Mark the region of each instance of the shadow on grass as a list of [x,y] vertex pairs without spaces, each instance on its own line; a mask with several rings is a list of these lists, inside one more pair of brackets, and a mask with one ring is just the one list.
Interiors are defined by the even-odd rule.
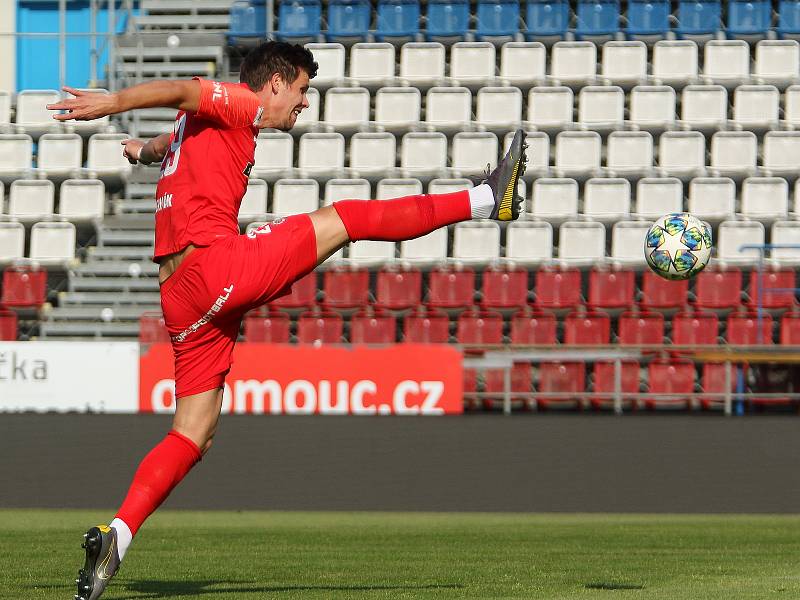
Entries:
[[588,589],[601,590],[637,590],[644,589],[644,584],[638,584],[615,582],[592,582],[585,584],[584,587]]

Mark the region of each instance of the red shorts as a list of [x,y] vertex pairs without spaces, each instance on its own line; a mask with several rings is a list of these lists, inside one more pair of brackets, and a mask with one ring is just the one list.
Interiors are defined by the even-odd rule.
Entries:
[[310,217],[304,214],[276,220],[246,235],[237,235],[221,238],[210,245],[193,250],[161,287],[161,306],[172,342],[175,359],[176,398],[182,397],[221,387],[232,363],[232,352],[245,313],[273,299],[289,293],[294,282],[316,267],[316,237]]

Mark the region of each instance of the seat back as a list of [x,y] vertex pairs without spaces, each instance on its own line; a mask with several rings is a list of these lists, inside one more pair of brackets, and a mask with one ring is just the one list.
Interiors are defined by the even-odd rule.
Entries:
[[452,146],[452,168],[461,173],[478,175],[488,168],[492,170],[497,166],[498,158],[498,139],[494,134],[487,132],[461,132],[454,135]]
[[500,124],[517,123],[522,120],[522,93],[518,88],[510,87],[484,87],[479,90],[477,96],[477,121],[482,124],[491,126]]
[[789,194],[787,180],[777,177],[751,177],[743,180],[741,196],[741,213],[748,218],[772,221],[778,218],[785,218],[788,214]]
[[355,43],[350,51],[350,63],[349,74],[351,78],[357,81],[364,80],[388,80],[395,77],[395,48],[392,44],[384,42],[376,43]]
[[15,180],[10,187],[8,210],[9,216],[29,221],[53,216],[55,191],[53,182],[46,180]]
[[756,135],[750,131],[719,131],[712,136],[710,166],[714,168],[737,171],[744,173],[754,170],[756,166],[758,147]]
[[302,135],[299,144],[298,166],[301,170],[309,172],[326,171],[332,169],[341,169],[344,165],[345,147],[344,136],[339,133],[307,133]]
[[286,216],[294,214],[308,213],[316,210],[320,207],[319,196],[319,185],[315,180],[307,179],[281,179],[276,182],[273,191],[272,213],[276,216]]
[[659,166],[669,172],[677,172],[704,169],[706,160],[705,153],[705,138],[701,132],[696,131],[674,132],[669,131],[662,134],[659,139]]
[[375,104],[375,120],[377,124],[387,126],[397,126],[403,124],[409,129],[421,120],[421,95],[419,89],[408,87],[385,87],[377,90]]
[[25,238],[25,228],[22,223],[14,222],[6,222],[0,221],[0,264],[8,263],[23,258],[24,254]]
[[71,220],[103,219],[105,209],[105,187],[102,181],[94,179],[68,179],[61,184],[59,192],[59,209],[58,214]]
[[365,88],[343,88],[335,87],[328,90],[325,95],[324,120],[335,127],[345,125],[363,124],[370,120],[370,92]]
[[433,169],[443,170],[446,166],[447,152],[447,139],[444,134],[439,132],[421,133],[413,132],[403,136],[401,144],[401,168],[410,171],[427,171]]
[[489,42],[457,42],[451,47],[450,56],[450,77],[460,82],[478,82],[492,79],[496,74],[496,53],[495,46]]
[[332,85],[339,85],[343,80],[345,76],[345,68],[346,54],[344,46],[339,43],[310,43],[305,46],[312,54],[314,59],[318,64],[318,71],[316,76],[311,82],[312,85],[318,87],[328,87]]
[[676,120],[676,96],[675,89],[669,86],[635,86],[630,94],[630,119],[632,123],[644,128],[651,126],[667,126]]
[[693,128],[712,127],[720,126],[727,121],[728,102],[726,89],[720,85],[689,85],[682,91],[682,106],[681,119]]
[[723,221],[720,225],[718,230],[717,255],[720,260],[735,263],[742,263],[751,264],[758,260],[759,252],[753,249],[745,250],[740,250],[741,245],[763,245],[765,241],[764,225],[760,222],[744,221]]
[[279,36],[283,39],[314,37],[319,36],[322,13],[321,1],[317,0],[282,0],[279,6],[278,25]]
[[465,36],[469,26],[470,8],[467,0],[429,0],[427,8],[427,37],[438,37],[449,38]]
[[722,83],[747,79],[750,75],[750,49],[748,43],[742,40],[711,40],[704,45],[704,53],[703,75],[714,83]]
[[553,246],[553,234],[552,225],[545,221],[515,221],[506,227],[506,258],[522,264],[536,264],[548,261],[552,258]]
[[382,41],[385,38],[413,38],[419,32],[420,12],[420,0],[379,0],[377,8],[377,27],[376,38]]
[[630,212],[631,196],[630,184],[628,180],[620,178],[603,178],[590,178],[586,183],[584,189],[584,207],[583,214],[591,219],[605,221],[611,220],[615,221],[629,217]]
[[32,164],[33,148],[33,142],[31,136],[24,134],[0,134],[0,172],[5,171],[23,171],[31,168]]
[[540,178],[534,181],[531,200],[532,204],[532,214],[537,218],[556,221],[577,216],[579,191],[578,184],[574,179],[564,178]]
[[527,118],[534,126],[553,128],[569,125],[573,123],[573,107],[574,97],[571,88],[563,87],[535,87],[531,89],[528,96]]
[[329,0],[327,14],[327,20],[328,26],[327,35],[329,39],[339,38],[352,39],[365,39],[369,30],[371,19],[371,6],[369,0]]
[[324,205],[328,206],[337,201],[349,199],[366,200],[371,198],[371,188],[368,180],[362,179],[348,178],[350,179],[332,179],[327,181],[325,185],[324,200]]
[[658,40],[655,45],[653,51],[652,75],[654,79],[683,85],[685,82],[696,78],[698,74],[698,50],[697,45],[694,41],[686,40]]
[[389,133],[355,133],[351,139],[350,146],[350,167],[358,171],[371,172],[388,172],[395,168],[396,152],[396,137]]
[[47,170],[79,169],[82,165],[82,153],[83,143],[81,137],[77,134],[44,134],[39,138],[37,157],[37,168]]
[[484,36],[491,37],[495,36],[502,37],[515,36],[519,31],[519,25],[520,11],[519,0],[479,0],[477,6],[477,28],[476,33],[479,37]]
[[566,82],[589,82],[596,77],[597,61],[597,51],[594,42],[556,42],[551,51],[551,77]]
[[400,78],[412,84],[429,81],[443,80],[445,73],[445,47],[439,42],[409,42],[404,44],[401,49],[400,66]]
[[30,259],[45,262],[51,261],[57,262],[75,259],[76,229],[72,223],[52,222],[41,222],[34,224],[31,231],[30,246]]
[[425,121],[435,127],[439,124],[464,123],[470,122],[472,97],[470,91],[463,87],[434,87],[429,90],[426,96]]
[[461,261],[475,263],[486,263],[499,257],[500,249],[500,228],[498,223],[493,221],[467,221],[455,224],[453,243],[453,258]]
[[681,181],[676,178],[668,177],[666,178],[643,178],[638,181],[636,191],[636,212],[639,217],[647,219],[657,219],[665,214],[683,211],[683,187]]
[[592,262],[605,260],[605,228],[601,223],[591,222],[565,222],[559,229],[559,259],[569,262]]
[[715,178],[697,177],[690,182],[688,200],[688,211],[701,219],[708,219],[721,220],[733,218],[736,204],[736,184],[731,178]]

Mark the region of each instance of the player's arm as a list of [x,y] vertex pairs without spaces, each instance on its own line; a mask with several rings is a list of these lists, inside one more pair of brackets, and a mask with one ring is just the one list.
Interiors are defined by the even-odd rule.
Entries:
[[147,165],[153,163],[162,161],[168,150],[171,134],[165,133],[146,142],[135,139],[127,139],[122,141],[123,151],[123,155],[132,164],[140,163]]
[[136,109],[157,107],[170,108],[196,113],[200,105],[201,93],[201,83],[197,80],[179,80],[173,81],[159,80],[133,86],[112,94],[100,94],[82,91],[67,87],[62,89],[76,97],[47,105],[47,110],[64,110],[68,112],[53,115],[54,119],[59,121],[76,120],[82,121],[91,120]]

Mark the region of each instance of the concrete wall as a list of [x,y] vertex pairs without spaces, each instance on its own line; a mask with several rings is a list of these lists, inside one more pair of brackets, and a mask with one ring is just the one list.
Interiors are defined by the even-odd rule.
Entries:
[[[0,35],[0,90],[3,90],[12,92],[16,91],[16,45],[15,40],[12,36]],[[16,31],[16,0],[0,0],[0,34],[7,33],[11,33]]]

